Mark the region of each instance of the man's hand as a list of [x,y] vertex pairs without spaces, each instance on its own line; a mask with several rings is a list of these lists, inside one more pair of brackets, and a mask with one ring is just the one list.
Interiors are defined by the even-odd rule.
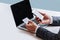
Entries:
[[45,13],[38,12],[45,17],[42,19],[44,20],[42,20],[37,17],[36,18],[37,21],[41,24],[50,24],[51,20],[51,17]]
[[30,21],[29,21],[27,25],[26,23],[26,27],[29,32],[34,33],[35,33],[36,27],[37,27],[34,22]]

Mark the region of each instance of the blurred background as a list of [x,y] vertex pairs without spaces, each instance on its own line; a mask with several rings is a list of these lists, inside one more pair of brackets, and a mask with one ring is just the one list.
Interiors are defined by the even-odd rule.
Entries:
[[[34,8],[38,8],[43,9],[56,11],[60,11],[60,0],[30,0],[31,6]],[[13,4],[21,1],[23,0],[0,0],[0,4],[1,3]]]

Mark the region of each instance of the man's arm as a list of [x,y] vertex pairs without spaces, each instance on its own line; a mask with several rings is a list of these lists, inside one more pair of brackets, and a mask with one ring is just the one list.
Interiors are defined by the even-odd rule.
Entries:
[[[56,40],[60,39],[60,37],[59,39],[60,35],[59,33],[57,34],[55,34],[51,32],[46,29],[39,27],[36,32],[36,35],[41,38],[45,40]],[[52,17],[53,20],[51,20],[52,22],[53,23],[49,25],[54,26],[60,26],[60,17]],[[58,35],[59,35],[59,36],[58,37]]]
[[[36,36],[37,36],[45,40],[60,40],[60,33],[56,34],[55,34],[51,32],[46,29],[39,27],[36,32]],[[49,25],[54,26],[60,26],[60,17],[52,17],[53,20],[51,20],[52,22],[50,23],[53,23]],[[59,35],[59,36],[58,37],[58,35]]]
[[[48,30],[40,27],[38,28],[33,22],[28,22],[28,24],[26,25],[26,27],[30,32],[36,33],[37,36],[45,40],[60,40],[60,32],[58,34],[55,34],[47,30]],[[41,13],[44,17],[43,20],[40,21],[40,19],[38,17],[36,18],[37,22],[41,23],[41,24],[50,24],[51,20],[50,16],[48,16],[47,14]],[[60,26],[60,17],[53,17],[52,19],[54,20],[52,21],[51,25],[53,25],[53,26]],[[36,28],[37,28],[37,29]],[[36,30],[36,31],[35,31]]]
[[53,21],[51,25],[50,23],[50,26],[60,26],[60,17],[52,17]]
[[59,36],[60,38],[60,36],[57,35],[60,35],[60,34],[55,34],[49,31],[48,30],[41,27],[39,27],[36,32],[36,36],[41,38],[45,40],[60,40]]
[[[49,31],[46,29],[42,27],[39,27],[34,24],[34,22],[30,21],[29,21],[27,25],[26,23],[26,27],[29,32],[36,33],[36,36],[42,38],[44,40],[60,40],[60,32],[56,34],[54,34],[54,33]],[[37,31],[36,29],[37,27]]]

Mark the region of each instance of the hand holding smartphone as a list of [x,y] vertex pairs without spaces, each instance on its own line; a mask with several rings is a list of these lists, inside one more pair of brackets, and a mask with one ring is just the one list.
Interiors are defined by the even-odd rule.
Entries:
[[38,12],[40,11],[34,10],[33,9],[33,14],[39,18],[39,19],[43,20],[43,16]]

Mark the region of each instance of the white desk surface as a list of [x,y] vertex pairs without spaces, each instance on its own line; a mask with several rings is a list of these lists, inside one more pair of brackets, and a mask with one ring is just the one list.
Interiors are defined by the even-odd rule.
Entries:
[[[40,38],[38,38],[35,36],[34,36],[31,34],[27,32],[20,30],[17,28],[16,27],[13,17],[10,7],[10,5],[8,4],[0,3],[0,40],[40,40]],[[57,14],[53,16],[59,15],[57,16],[59,16],[60,12],[50,11],[39,9],[37,10],[43,11],[50,14],[51,16],[52,14],[50,13]]]

